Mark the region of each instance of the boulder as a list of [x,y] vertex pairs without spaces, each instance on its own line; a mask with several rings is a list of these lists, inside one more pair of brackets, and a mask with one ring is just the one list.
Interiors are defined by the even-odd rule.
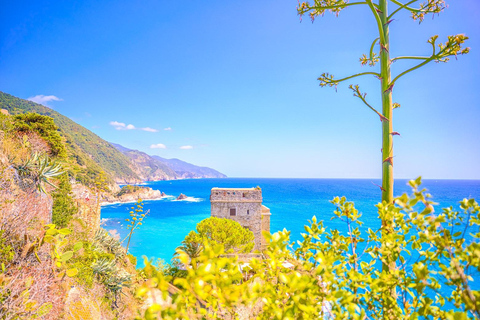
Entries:
[[182,193],[183,194],[180,194],[177,198],[177,200],[183,200],[189,197],[187,197],[187,196]]

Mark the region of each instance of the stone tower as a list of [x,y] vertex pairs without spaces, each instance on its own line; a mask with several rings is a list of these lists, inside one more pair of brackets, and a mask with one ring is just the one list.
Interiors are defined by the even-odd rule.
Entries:
[[264,250],[266,247],[266,241],[262,235],[262,231],[270,232],[270,211],[267,207],[262,205],[262,189],[258,188],[213,188],[211,191],[210,201],[211,201],[211,217],[227,218],[236,221],[253,232],[255,239],[255,243],[254,250]]

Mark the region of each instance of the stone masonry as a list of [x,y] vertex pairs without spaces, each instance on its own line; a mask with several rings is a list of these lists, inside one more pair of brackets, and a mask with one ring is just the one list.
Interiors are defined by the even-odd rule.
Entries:
[[270,211],[267,207],[262,205],[262,189],[258,188],[213,188],[211,191],[210,202],[211,200],[211,216],[215,217],[232,219],[252,231],[255,237],[255,243],[254,250],[258,250],[263,251],[267,245],[266,240],[262,235],[262,231],[270,232]]

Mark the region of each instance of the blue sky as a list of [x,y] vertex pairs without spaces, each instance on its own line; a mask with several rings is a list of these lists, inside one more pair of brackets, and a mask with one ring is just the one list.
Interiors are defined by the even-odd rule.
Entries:
[[[373,78],[356,79],[338,86],[337,90],[319,87],[316,78],[326,71],[339,77],[370,70],[357,62],[361,55],[367,52],[374,38],[376,26],[368,9],[357,6],[343,10],[337,19],[329,13],[312,23],[305,17],[301,23],[296,13],[297,2],[289,0],[243,1],[83,1],[3,1],[0,16],[0,90],[25,99],[34,97],[109,141],[149,153],[211,167],[233,177],[377,178],[381,176],[381,131],[379,118],[353,96],[347,84],[359,84],[373,105],[380,106],[378,81]],[[433,63],[403,78],[394,88],[394,100],[402,105],[394,114],[394,130],[402,135],[395,138],[395,175],[399,178],[415,178],[480,179],[480,40],[480,0],[450,1],[447,10],[434,18],[430,16],[420,25],[404,13],[391,23],[391,55],[428,55],[432,47],[425,42],[435,33],[443,43],[447,35],[466,33],[471,53],[445,64]],[[397,61],[393,66],[394,74],[412,64]]]

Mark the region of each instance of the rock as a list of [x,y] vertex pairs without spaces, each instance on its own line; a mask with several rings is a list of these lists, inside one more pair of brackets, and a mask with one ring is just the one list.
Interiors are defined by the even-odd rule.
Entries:
[[165,192],[161,192],[161,197],[165,197],[166,196]]
[[9,115],[9,114],[8,110],[4,109],[2,109],[1,108],[0,113],[5,115]]
[[177,200],[183,200],[189,197],[187,197],[187,196],[182,193],[183,194],[180,194],[177,198]]

